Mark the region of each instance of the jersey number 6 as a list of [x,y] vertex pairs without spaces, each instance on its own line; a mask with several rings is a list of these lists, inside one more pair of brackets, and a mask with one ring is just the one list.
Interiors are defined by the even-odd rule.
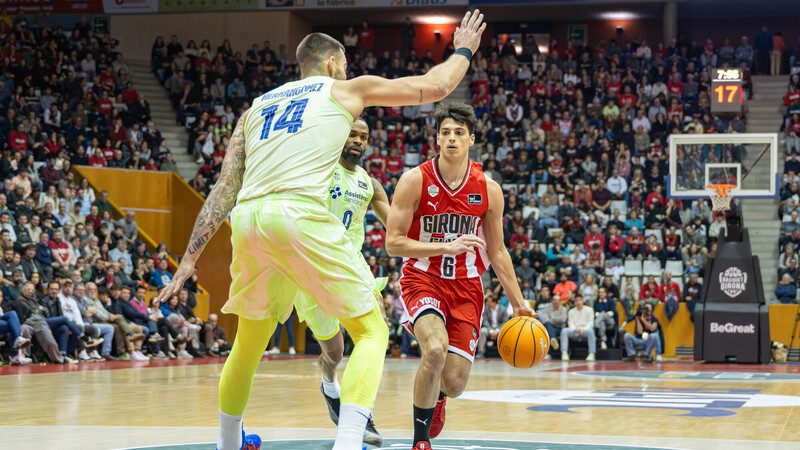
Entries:
[[443,256],[441,266],[441,274],[443,278],[453,279],[455,275],[455,258],[448,256]]

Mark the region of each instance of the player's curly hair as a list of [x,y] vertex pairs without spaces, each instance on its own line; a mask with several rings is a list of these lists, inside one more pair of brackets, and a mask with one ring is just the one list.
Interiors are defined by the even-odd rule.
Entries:
[[472,107],[463,103],[454,103],[440,104],[435,111],[434,116],[436,123],[436,128],[438,133],[444,121],[449,118],[461,124],[466,125],[470,134],[474,134],[477,123],[477,118]]

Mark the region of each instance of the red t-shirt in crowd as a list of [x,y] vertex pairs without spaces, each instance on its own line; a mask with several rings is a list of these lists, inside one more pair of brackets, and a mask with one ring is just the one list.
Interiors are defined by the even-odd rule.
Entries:
[[404,165],[403,158],[399,157],[390,157],[386,158],[386,172],[395,175],[403,171]]
[[12,150],[21,151],[26,151],[28,142],[28,135],[23,132],[21,133],[16,130],[10,133],[9,138],[9,146]]
[[52,251],[56,260],[62,264],[69,264],[68,258],[69,248],[68,244],[64,241],[57,243],[53,240],[50,240],[48,244]]
[[366,234],[371,238],[372,242],[372,248],[381,248],[384,243],[386,235],[385,231],[379,228],[374,228]]
[[109,99],[104,99],[100,98],[97,102],[98,111],[102,114],[106,116],[109,115],[113,108],[113,102]]

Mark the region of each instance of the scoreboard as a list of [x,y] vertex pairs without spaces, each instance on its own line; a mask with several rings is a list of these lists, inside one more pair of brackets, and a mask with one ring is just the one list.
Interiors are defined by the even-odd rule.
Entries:
[[743,101],[742,82],[742,77],[741,70],[737,68],[729,69],[712,69],[712,80],[710,96],[711,98],[711,109],[712,113],[726,113],[741,114]]

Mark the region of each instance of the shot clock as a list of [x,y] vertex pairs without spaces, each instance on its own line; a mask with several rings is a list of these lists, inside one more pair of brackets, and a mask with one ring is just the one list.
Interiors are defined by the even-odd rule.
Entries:
[[743,97],[742,90],[742,77],[741,70],[736,67],[731,69],[712,69],[712,80],[710,96],[711,98],[711,110],[713,114],[722,113],[727,113],[740,114],[742,110]]

